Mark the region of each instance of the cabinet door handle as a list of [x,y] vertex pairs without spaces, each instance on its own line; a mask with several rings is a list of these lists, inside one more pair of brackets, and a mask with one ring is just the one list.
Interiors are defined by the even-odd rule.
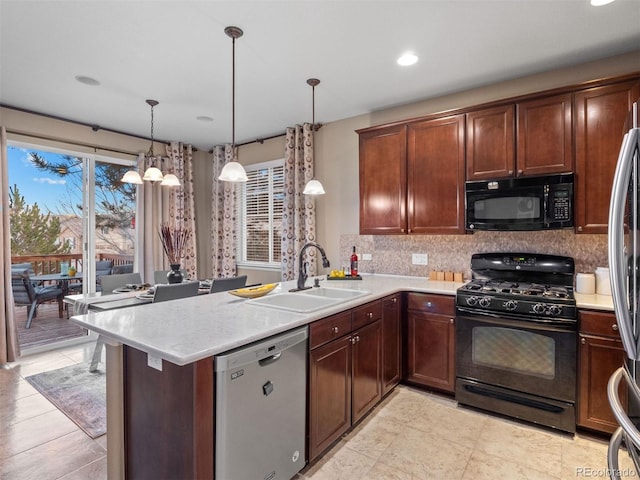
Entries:
[[584,345],[586,344],[586,339],[582,338],[581,340],[581,344]]
[[508,173],[508,175],[513,175],[513,170],[509,170]]
[[426,305],[428,308],[432,308],[433,305],[431,301],[428,301],[426,304]]
[[355,337],[356,342],[359,342],[360,340],[360,339],[359,335]]
[[339,328],[337,326],[333,326],[331,329],[332,333],[337,334],[339,332]]
[[522,175],[523,174],[523,170],[519,169],[518,171],[518,175]]
[[454,318],[450,318],[450,323],[453,324],[454,324]]
[[408,230],[408,233],[411,233],[412,231],[412,230],[410,227]]
[[577,230],[580,232],[584,231],[583,230],[583,227],[582,226],[578,226]]
[[373,313],[372,312],[368,312],[367,314],[367,318],[370,319],[374,318],[373,317]]
[[395,297],[391,299],[392,303],[396,304],[397,302],[397,297],[396,299]]
[[400,230],[401,233],[404,233],[405,231],[404,227],[403,229],[402,227]]
[[618,326],[617,324],[613,324],[612,326],[612,330],[616,331],[618,330]]

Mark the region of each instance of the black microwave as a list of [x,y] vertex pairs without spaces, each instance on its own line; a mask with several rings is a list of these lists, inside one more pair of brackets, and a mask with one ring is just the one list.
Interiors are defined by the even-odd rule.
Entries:
[[557,229],[573,227],[574,177],[572,173],[554,175],[525,177],[486,181],[469,181],[465,183],[465,218],[467,230],[519,231]]

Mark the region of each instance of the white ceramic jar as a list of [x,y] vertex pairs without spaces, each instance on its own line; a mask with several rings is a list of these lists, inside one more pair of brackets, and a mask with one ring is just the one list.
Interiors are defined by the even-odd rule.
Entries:
[[596,283],[596,293],[600,295],[611,295],[611,289],[609,273],[609,268],[601,267],[597,267],[595,271]]
[[583,294],[595,294],[596,290],[596,279],[595,274],[585,273],[577,273],[576,276],[576,292]]

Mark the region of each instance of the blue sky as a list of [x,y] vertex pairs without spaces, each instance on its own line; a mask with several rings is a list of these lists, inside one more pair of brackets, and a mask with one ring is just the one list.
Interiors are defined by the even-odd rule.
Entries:
[[[61,201],[68,198],[68,187],[66,179],[45,171],[37,169],[29,160],[29,152],[36,152],[47,160],[56,162],[63,156],[58,154],[34,149],[28,149],[9,145],[8,150],[9,169],[8,174],[9,186],[17,185],[21,195],[25,197],[25,202],[30,205],[37,203],[42,212],[61,213],[60,205]],[[74,192],[77,203],[81,203],[82,195],[79,190]]]

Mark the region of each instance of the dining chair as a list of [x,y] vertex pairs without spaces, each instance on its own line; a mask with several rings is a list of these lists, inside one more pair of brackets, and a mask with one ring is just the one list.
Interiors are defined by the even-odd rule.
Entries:
[[111,260],[96,260],[96,287],[97,291],[101,291],[101,280],[103,276],[109,275],[112,273],[113,261]]
[[182,282],[184,283],[172,284],[159,284],[155,285],[155,288],[153,302],[154,303],[195,296],[198,295],[199,282]]
[[114,265],[111,271],[111,274],[117,274],[134,273],[133,270],[133,265],[134,264],[130,263],[128,264],[118,265]]
[[36,315],[37,306],[41,303],[48,301],[55,300],[58,302],[59,312],[59,318],[63,317],[63,293],[61,288],[57,285],[39,286],[34,286],[30,279],[29,273],[29,269],[18,269],[12,268],[12,290],[15,304],[19,306],[27,306],[29,310],[26,328],[29,329],[33,319]]
[[212,280],[212,283],[210,288],[209,293],[213,293],[227,291],[239,288],[246,287],[247,275],[240,275],[242,276],[223,278],[216,278]]
[[128,284],[142,284],[141,276],[139,272],[133,272],[135,273],[130,273],[110,275],[105,275],[101,277],[102,289],[102,295],[106,295],[114,293],[113,290],[119,288],[126,286]]

